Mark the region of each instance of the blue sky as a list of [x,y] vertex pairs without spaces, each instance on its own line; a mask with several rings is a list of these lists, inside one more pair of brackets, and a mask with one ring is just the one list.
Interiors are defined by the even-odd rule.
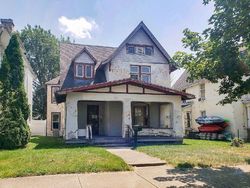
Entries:
[[[28,24],[33,25],[40,25],[46,29],[50,29],[52,33],[59,37],[60,35],[69,36],[77,43],[101,45],[113,46],[115,47],[119,45],[142,20],[172,57],[176,51],[189,51],[183,48],[181,40],[183,36],[182,31],[186,28],[190,28],[191,30],[200,32],[208,27],[208,20],[213,12],[213,4],[205,6],[202,4],[202,0],[0,0],[0,18],[12,18],[18,31],[22,29]],[[183,70],[180,70],[171,75],[172,82],[173,84],[183,71]]]

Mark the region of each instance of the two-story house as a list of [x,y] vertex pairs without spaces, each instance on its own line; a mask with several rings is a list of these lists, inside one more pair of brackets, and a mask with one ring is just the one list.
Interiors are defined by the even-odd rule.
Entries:
[[[28,102],[30,109],[30,116],[28,120],[28,123],[31,124],[32,116],[32,112],[33,96],[32,92],[33,82],[36,77],[36,75],[33,70],[27,58],[26,59],[25,49],[20,39],[19,44],[20,42],[21,51],[23,59],[24,65],[24,87],[27,94]],[[0,19],[0,67],[1,65],[1,61],[4,54],[4,52],[8,45],[11,37],[12,32],[15,32],[13,20],[11,19]]]
[[198,130],[198,125],[195,120],[197,118],[200,116],[219,116],[226,119],[230,121],[230,126],[225,130],[231,132],[233,136],[239,136],[244,139],[248,139],[249,141],[250,135],[250,97],[245,95],[242,99],[232,103],[223,105],[217,104],[226,96],[222,95],[219,95],[218,91],[219,87],[219,83],[212,83],[206,79],[196,80],[191,83],[186,80],[189,76],[188,71],[184,71],[183,73],[173,86],[173,88],[182,91],[195,95],[196,97],[195,99],[184,101],[182,109],[183,115],[183,126],[188,130]]
[[[182,139],[184,131],[182,126],[181,109],[181,100],[194,98],[194,96],[177,90],[170,89],[170,75],[171,71],[175,70],[175,66],[171,63],[169,55],[142,21],[123,42],[116,48],[112,47],[74,44],[64,43],[60,45],[60,77],[56,78],[48,83],[48,114],[47,131],[48,135],[53,135],[53,131],[58,132],[68,140],[76,139],[81,140],[88,138],[90,125],[92,129],[93,139],[100,137],[115,137],[126,138],[133,125],[141,125],[143,130],[139,132],[139,136],[159,136],[173,139]],[[58,105],[64,104],[61,110],[52,111],[50,106],[54,105],[55,96]],[[56,94],[52,93],[57,90]]]

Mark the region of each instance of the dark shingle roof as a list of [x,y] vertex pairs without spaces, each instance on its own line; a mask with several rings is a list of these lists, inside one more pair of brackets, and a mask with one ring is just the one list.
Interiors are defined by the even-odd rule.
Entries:
[[78,83],[72,83],[73,81],[73,76],[71,72],[72,67],[70,66],[72,61],[75,57],[77,55],[82,51],[85,49],[86,50],[93,56],[97,62],[96,63],[95,70],[99,66],[101,62],[105,60],[114,52],[116,48],[112,47],[104,46],[86,45],[80,44],[64,43],[60,43],[60,82],[62,83],[63,87],[75,86],[83,84],[83,85],[88,84],[94,80],[90,80],[86,81],[89,83],[81,83],[84,81],[75,81]]

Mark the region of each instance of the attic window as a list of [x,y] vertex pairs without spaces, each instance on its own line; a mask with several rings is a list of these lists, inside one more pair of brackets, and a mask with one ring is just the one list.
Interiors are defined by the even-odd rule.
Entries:
[[130,45],[128,45],[127,48],[127,53],[130,54],[134,54],[135,52],[135,47]]
[[78,77],[82,78],[84,75],[84,71],[83,73],[84,69],[84,65],[80,64],[76,64],[75,67],[75,76]]
[[74,72],[75,78],[88,79],[90,79],[94,77],[94,72],[93,74],[94,66],[90,64],[76,63],[75,62],[75,67]]
[[134,54],[143,55],[147,55],[152,56],[153,54],[153,46],[143,45],[132,44],[128,44],[126,48],[127,54]]

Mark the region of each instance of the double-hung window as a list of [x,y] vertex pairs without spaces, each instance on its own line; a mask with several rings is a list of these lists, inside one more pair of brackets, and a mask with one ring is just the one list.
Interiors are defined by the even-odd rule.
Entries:
[[74,72],[75,78],[88,79],[93,78],[93,72],[94,68],[92,64],[91,64],[75,63],[75,74]]
[[52,118],[51,116],[52,120],[51,123],[52,121],[52,128],[51,126],[52,130],[56,129],[60,129],[60,116],[61,116],[60,112],[52,112]]
[[92,78],[93,77],[92,73],[93,75],[93,66],[91,65],[85,65],[85,77],[88,78]]
[[151,68],[152,67],[148,66],[131,65],[130,68],[130,75],[131,79],[138,80],[140,80],[144,82],[150,83],[151,81]]
[[75,77],[82,78],[84,77],[84,65],[79,63],[78,63],[76,64],[75,65]]
[[204,84],[200,84],[200,98],[201,100],[205,100],[205,84],[203,83]]

